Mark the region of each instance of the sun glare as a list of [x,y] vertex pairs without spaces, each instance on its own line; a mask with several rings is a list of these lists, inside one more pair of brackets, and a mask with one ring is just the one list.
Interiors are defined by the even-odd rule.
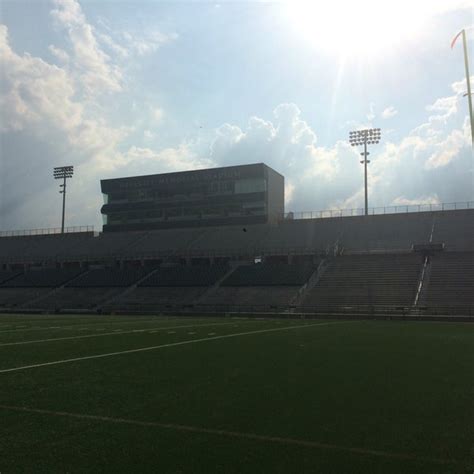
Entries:
[[303,36],[304,40],[316,48],[343,56],[356,55],[360,57],[372,58],[385,52],[389,52],[401,46],[404,42],[415,39],[416,34],[422,26],[423,20],[423,13],[419,6],[392,2],[368,0],[349,1],[345,0],[327,0],[323,2],[295,1],[287,3],[287,17],[291,23],[291,27]]

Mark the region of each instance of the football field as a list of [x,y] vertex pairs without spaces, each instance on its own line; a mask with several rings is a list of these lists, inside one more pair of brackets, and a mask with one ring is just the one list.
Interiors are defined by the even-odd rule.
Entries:
[[0,315],[0,472],[69,473],[97,472],[152,473],[473,473],[474,463],[474,324],[462,323],[188,317],[36,315],[5,315]]

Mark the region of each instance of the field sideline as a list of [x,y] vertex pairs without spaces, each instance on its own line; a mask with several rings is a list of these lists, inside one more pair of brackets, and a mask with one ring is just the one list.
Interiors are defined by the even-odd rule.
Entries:
[[5,315],[0,315],[0,472],[45,472],[276,473],[458,473],[474,471],[474,325],[467,323],[261,319],[194,317],[57,316]]

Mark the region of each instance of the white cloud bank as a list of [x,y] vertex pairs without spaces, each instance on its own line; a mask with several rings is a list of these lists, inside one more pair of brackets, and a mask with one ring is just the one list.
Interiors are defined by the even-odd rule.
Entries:
[[[170,39],[164,35],[137,34],[134,40],[123,39],[124,47],[114,42],[110,34],[108,44],[104,45],[103,35],[88,22],[78,2],[74,0],[54,0],[51,14],[56,28],[66,36],[67,47],[48,46],[48,51],[56,64],[47,62],[44,58],[15,52],[10,45],[7,26],[0,24],[0,68],[2,72],[0,87],[0,127],[2,180],[0,194],[0,228],[15,228],[53,226],[57,223],[56,211],[43,202],[57,202],[57,191],[51,178],[51,167],[73,164],[77,167],[74,182],[70,187],[69,203],[71,219],[75,219],[75,223],[98,222],[97,216],[101,198],[98,189],[99,176],[127,166],[132,161],[143,162],[145,157],[137,157],[135,150],[121,151],[123,141],[133,128],[129,124],[111,125],[103,99],[124,92],[127,67],[118,51],[121,47],[123,55],[129,55],[138,48],[141,55],[153,52],[164,42]],[[159,163],[173,163],[170,152],[163,152],[155,157]],[[177,165],[180,154],[179,148],[173,155]],[[21,177],[23,183],[20,191],[16,181]],[[74,195],[74,186],[81,191]]]
[[[123,142],[133,127],[125,123],[114,127],[102,108],[96,106],[100,98],[124,92],[128,78],[124,59],[135,53],[150,54],[171,37],[145,35],[136,40],[127,37],[117,38],[113,31],[101,32],[88,23],[78,3],[72,0],[56,0],[52,13],[56,26],[68,37],[69,47],[64,49],[51,45],[48,50],[60,65],[48,63],[42,58],[15,52],[9,44],[7,26],[0,25],[0,67],[2,71],[0,94],[2,145],[1,228],[52,226],[58,222],[60,204],[51,174],[52,166],[73,164],[79,167],[69,189],[70,224],[99,224],[98,213],[101,202],[99,180],[104,177],[133,175],[259,162],[267,163],[285,176],[287,210],[299,211],[363,206],[363,170],[358,152],[342,140],[331,146],[319,146],[316,132],[304,119],[297,104],[286,103],[278,105],[270,118],[251,117],[244,128],[227,122],[216,129],[208,142],[188,141],[158,151],[137,145],[124,148]],[[472,152],[465,103],[463,81],[452,84],[453,93],[427,106],[427,119],[399,142],[385,142],[372,149],[369,177],[370,206],[399,204],[448,202],[474,199]],[[165,122],[168,116],[157,105],[150,111],[154,122]],[[381,115],[394,116],[395,107],[388,107]],[[149,140],[154,133],[147,129],[140,134]],[[23,184],[20,190],[17,184],[21,178]],[[371,103],[370,116],[375,113]],[[57,209],[50,203],[58,203]]]
[[399,112],[392,106],[388,106],[390,107],[385,108],[380,116],[384,119],[388,119],[394,117]]

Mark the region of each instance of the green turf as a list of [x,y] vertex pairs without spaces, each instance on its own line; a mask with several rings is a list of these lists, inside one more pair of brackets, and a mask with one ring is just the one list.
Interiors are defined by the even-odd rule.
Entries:
[[[362,321],[268,320],[189,318],[0,315],[0,472],[59,472],[260,473],[471,473],[474,468],[474,325],[457,323]],[[283,329],[290,326],[296,329],[256,333],[97,358],[7,372],[1,370],[51,362],[268,329]],[[17,411],[26,408],[45,412]]]

